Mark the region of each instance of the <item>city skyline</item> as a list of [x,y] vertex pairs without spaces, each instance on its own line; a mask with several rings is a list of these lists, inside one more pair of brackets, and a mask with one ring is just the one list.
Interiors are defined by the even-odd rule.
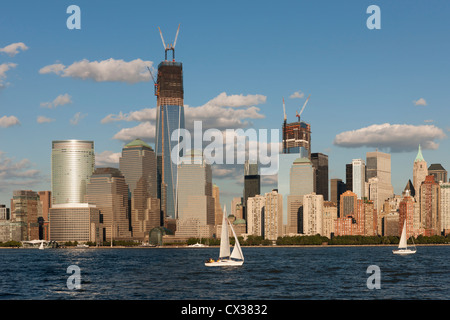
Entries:
[[[427,165],[438,163],[448,170],[450,166],[450,149],[447,137],[450,127],[446,118],[449,99],[446,93],[447,65],[442,63],[450,54],[450,45],[444,41],[445,31],[450,25],[446,17],[450,11],[450,4],[442,3],[431,6],[421,2],[412,7],[380,0],[382,29],[370,31],[366,26],[368,2],[352,1],[344,5],[330,2],[302,3],[283,1],[277,4],[262,2],[256,7],[249,3],[232,2],[222,5],[207,2],[194,6],[179,1],[165,14],[166,5],[141,2],[135,4],[76,1],[81,10],[81,30],[69,30],[66,26],[68,4],[49,0],[45,5],[29,2],[25,13],[22,5],[12,2],[1,3],[0,28],[5,31],[0,44],[0,168],[0,203],[8,206],[14,190],[51,190],[51,145],[54,140],[77,139],[95,141],[96,167],[118,166],[122,147],[139,137],[155,149],[156,99],[147,66],[155,70],[164,57],[158,26],[167,40],[172,40],[180,23],[176,60],[183,63],[186,128],[193,128],[193,120],[202,120],[204,129],[268,128],[281,130],[283,121],[282,97],[286,102],[287,121],[291,123],[310,93],[311,97],[301,119],[311,125],[311,152],[327,154],[329,159],[329,179],[340,178],[345,182],[345,165],[377,149],[391,154],[392,182],[395,194],[400,194],[408,180],[413,178],[413,164],[420,143]],[[242,196],[244,185],[244,166],[212,165],[213,182],[219,186],[221,205],[229,205],[233,197]],[[277,185],[275,178],[261,176],[261,193],[268,192]]]

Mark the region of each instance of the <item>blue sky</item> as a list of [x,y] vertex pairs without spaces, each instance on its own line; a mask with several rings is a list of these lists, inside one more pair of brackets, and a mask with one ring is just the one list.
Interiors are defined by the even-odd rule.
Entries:
[[[153,113],[156,103],[152,84],[144,65],[155,67],[165,56],[158,28],[162,30],[166,43],[173,42],[177,27],[181,24],[176,47],[176,60],[183,62],[186,113],[187,123],[198,116],[211,127],[250,128],[282,128],[282,100],[284,96],[289,121],[296,121],[295,112],[301,108],[307,96],[312,95],[301,117],[312,125],[312,152],[321,152],[329,155],[329,177],[345,179],[345,164],[356,158],[364,158],[367,151],[378,149],[392,154],[392,184],[397,195],[412,177],[412,164],[420,142],[427,164],[440,163],[448,170],[450,166],[449,124],[450,44],[449,2],[404,1],[236,1],[4,1],[0,5],[0,202],[8,205],[14,189],[50,190],[51,141],[65,139],[94,140],[99,165],[115,165],[122,146],[135,135],[153,144],[154,126]],[[220,186],[222,203],[229,205],[232,197],[242,195],[241,170],[221,168],[213,171],[215,183]],[[73,3],[81,8],[81,30],[68,30],[66,8]],[[366,8],[374,3],[381,8],[381,30],[368,30]],[[273,178],[263,179],[263,192],[275,187]],[[297,91],[301,98],[290,98]]]

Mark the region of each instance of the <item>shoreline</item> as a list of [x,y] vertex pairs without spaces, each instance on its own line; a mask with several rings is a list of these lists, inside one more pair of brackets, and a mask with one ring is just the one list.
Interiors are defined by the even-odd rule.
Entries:
[[[104,249],[199,249],[216,248],[220,248],[220,246],[190,247],[187,245],[168,245],[164,246],[115,246],[113,247],[107,246],[77,247],[71,247],[45,248],[45,250],[54,249],[64,249],[81,250]],[[399,244],[355,244],[357,245],[349,244],[348,245],[342,244],[336,245],[269,245],[241,246],[243,248],[319,248],[346,247],[397,247]],[[450,242],[446,244],[415,244],[416,247],[431,246],[450,246]],[[0,247],[0,249],[38,249],[38,247]]]

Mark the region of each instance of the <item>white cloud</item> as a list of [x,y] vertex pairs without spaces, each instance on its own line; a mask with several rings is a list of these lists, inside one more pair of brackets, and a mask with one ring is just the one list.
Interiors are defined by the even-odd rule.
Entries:
[[6,128],[12,126],[16,125],[20,125],[20,122],[17,117],[13,116],[4,116],[0,118],[0,127]]
[[81,114],[81,112],[79,112],[75,114],[71,120],[70,118],[70,123],[73,125],[78,125],[79,121],[84,118],[87,114]]
[[5,83],[6,76],[6,72],[11,69],[16,67],[18,65],[14,63],[2,63],[4,64],[0,64],[0,89],[4,88],[7,84],[8,83]]
[[[188,130],[192,130],[194,126],[194,121],[202,121],[202,129],[206,130],[210,128],[220,129],[219,130],[244,128],[252,124],[247,120],[264,118],[265,116],[260,113],[260,109],[252,104],[265,103],[266,97],[262,95],[228,95],[224,92],[203,105],[198,107],[191,107],[185,104],[184,109],[186,122],[185,126]],[[125,141],[137,138],[146,139],[155,139],[155,133],[157,108],[144,108],[144,109],[127,113],[110,114],[103,118],[100,123],[104,124],[119,121],[134,121],[142,123],[132,128],[125,128],[120,130],[113,138]]]
[[338,146],[349,148],[369,147],[374,148],[385,149],[391,152],[404,152],[416,150],[419,144],[425,149],[437,149],[439,145],[435,140],[444,139],[446,136],[443,130],[433,125],[420,125],[392,124],[387,123],[383,124],[376,124],[363,128],[351,131],[343,132],[337,135],[333,143]]
[[417,106],[427,106],[427,103],[425,99],[423,98],[418,99],[420,100],[416,100],[412,102]]
[[27,50],[28,48],[24,43],[20,42],[16,43],[13,43],[4,47],[5,48],[0,48],[0,52],[6,53],[7,54],[12,57],[19,53],[19,49],[23,51]]
[[244,96],[243,94],[237,95],[227,95],[224,91],[216,97],[208,101],[206,105],[224,107],[246,107],[258,104],[265,103],[266,101],[266,97],[262,95],[248,95]]
[[121,129],[118,133],[115,134],[113,138],[116,139],[123,141],[130,141],[139,138],[145,141],[153,140],[155,137],[155,126],[149,122],[143,122],[138,125],[134,127]]
[[0,190],[5,190],[11,186],[30,186],[39,182],[43,180],[40,177],[40,171],[35,169],[31,169],[31,162],[27,159],[23,159],[17,162],[12,158],[7,157],[3,151],[0,151]]
[[103,152],[95,154],[95,162],[96,166],[116,166],[119,164],[119,160],[121,156],[121,152],[115,153],[111,151],[103,151]]
[[129,113],[125,113],[119,112],[119,114],[118,115],[110,114],[101,120],[102,125],[103,124],[118,121],[137,121],[141,122],[148,121],[156,121],[156,108],[146,108],[137,111],[133,111]]
[[49,108],[56,108],[56,107],[71,103],[74,102],[71,100],[71,96],[66,93],[67,94],[62,94],[57,97],[51,102],[43,102],[39,105],[42,107]]
[[37,119],[37,123],[41,123],[39,124],[45,123],[49,123],[55,121],[55,119],[50,118],[43,116],[38,116]]
[[153,62],[149,61],[144,61],[140,59],[136,59],[129,62],[122,60],[116,60],[112,58],[102,61],[90,61],[86,59],[75,62],[67,67],[60,63],[46,66],[40,69],[39,73],[43,74],[54,73],[62,77],[70,77],[84,80],[89,79],[98,82],[119,82],[136,83],[150,80],[150,75],[147,68],[152,66]]
[[304,97],[304,93],[299,91],[294,92],[291,96],[290,94],[290,98],[302,98]]

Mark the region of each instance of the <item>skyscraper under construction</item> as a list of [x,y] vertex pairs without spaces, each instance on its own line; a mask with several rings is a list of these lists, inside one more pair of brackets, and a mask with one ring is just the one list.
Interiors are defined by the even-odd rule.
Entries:
[[[156,149],[158,173],[158,196],[161,200],[161,208],[163,217],[173,218],[177,218],[177,159],[172,159],[172,150],[179,144],[179,140],[172,141],[172,133],[177,129],[184,129],[185,125],[184,108],[184,100],[183,79],[182,62],[175,62],[175,46],[179,28],[174,43],[166,46],[160,30],[161,36],[165,50],[165,60],[160,63],[158,67],[157,81],[155,84],[155,93],[157,99]],[[167,51],[172,51],[173,57],[172,61],[167,60]],[[180,157],[183,155],[178,153]]]

